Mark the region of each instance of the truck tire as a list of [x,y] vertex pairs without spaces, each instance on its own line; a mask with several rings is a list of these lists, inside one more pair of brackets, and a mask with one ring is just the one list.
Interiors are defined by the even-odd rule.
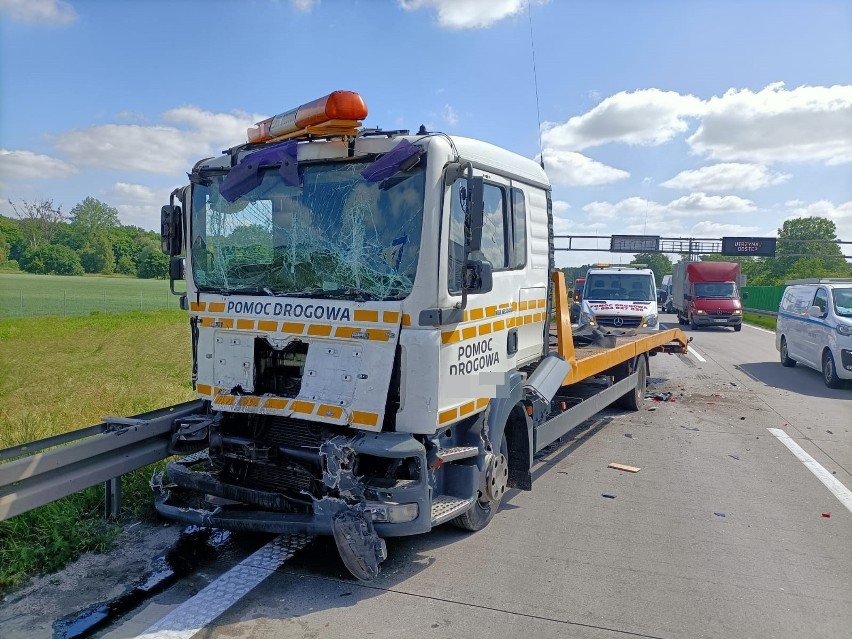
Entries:
[[735,333],[736,332],[740,332],[742,329],[742,324],[738,324],[734,326]]
[[792,367],[796,366],[796,361],[790,358],[788,354],[788,349],[787,345],[786,338],[782,336],[780,343],[780,361],[783,367]]
[[500,454],[504,461],[496,466],[501,476],[494,477],[488,476],[488,466],[483,472],[483,483],[488,482],[502,484],[502,490],[498,489],[498,495],[492,498],[484,494],[482,490],[478,491],[478,497],[472,508],[450,521],[455,526],[462,529],[472,531],[478,531],[484,528],[493,518],[500,506],[508,478],[508,455],[507,442],[504,430],[500,448]]
[[827,387],[835,389],[843,386],[843,380],[838,377],[834,360],[830,350],[826,349],[822,358],[822,369],[824,381]]
[[695,323],[694,318],[693,316],[689,316],[689,323],[690,327],[693,331],[698,329],[698,325]]
[[635,370],[638,374],[637,386],[615,401],[615,405],[621,408],[632,411],[638,411],[644,400],[647,382],[648,360],[644,354],[637,356],[634,370],[625,368],[628,372],[622,379],[630,374]]

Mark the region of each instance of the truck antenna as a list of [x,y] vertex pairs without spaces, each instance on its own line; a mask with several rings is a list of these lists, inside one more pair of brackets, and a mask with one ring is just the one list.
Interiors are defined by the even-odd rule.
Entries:
[[541,123],[539,98],[535,57],[534,41],[531,17],[530,2],[531,1],[527,0],[527,8],[530,31],[530,36],[532,55],[532,66],[535,89],[536,104],[538,123],[538,127],[540,154],[540,164],[543,170],[545,169],[543,155],[543,151],[541,129]]

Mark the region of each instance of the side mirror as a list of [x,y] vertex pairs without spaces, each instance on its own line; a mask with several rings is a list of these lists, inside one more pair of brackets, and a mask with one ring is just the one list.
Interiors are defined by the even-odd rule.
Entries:
[[815,318],[822,318],[824,314],[822,310],[819,306],[813,305],[808,308],[808,315]]
[[747,291],[743,291],[741,296],[743,300],[747,300],[749,296],[749,294]]
[[182,251],[182,239],[183,241],[181,207],[174,205],[167,205],[162,207],[161,212],[161,247],[163,252],[167,255],[174,256],[179,255]]
[[169,268],[169,275],[171,280],[180,280],[184,279],[185,269],[185,262],[184,258],[175,256],[170,259]]
[[467,260],[465,267],[465,271],[463,275],[463,289],[468,293],[486,293],[491,291],[493,287],[492,265],[488,261],[480,260]]

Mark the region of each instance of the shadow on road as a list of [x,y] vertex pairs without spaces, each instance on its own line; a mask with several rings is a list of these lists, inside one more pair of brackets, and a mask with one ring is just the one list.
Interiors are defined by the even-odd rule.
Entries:
[[778,362],[757,362],[738,365],[734,367],[755,380],[769,386],[805,396],[833,399],[852,400],[851,384],[847,383],[846,388],[836,389],[831,389],[825,386],[820,372],[800,365],[793,368],[785,368]]

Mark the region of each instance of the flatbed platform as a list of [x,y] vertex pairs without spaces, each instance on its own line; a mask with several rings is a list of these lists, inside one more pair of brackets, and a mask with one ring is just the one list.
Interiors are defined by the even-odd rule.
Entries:
[[569,315],[563,272],[557,271],[553,275],[556,306],[556,317],[551,332],[553,336],[555,327],[556,345],[551,350],[558,353],[571,365],[571,369],[563,382],[563,386],[573,384],[598,375],[620,364],[633,360],[639,355],[654,352],[668,352],[683,353],[687,352],[688,338],[681,329],[677,328],[628,334],[608,333],[608,337],[614,338],[616,344],[611,347],[599,344],[575,345]]

